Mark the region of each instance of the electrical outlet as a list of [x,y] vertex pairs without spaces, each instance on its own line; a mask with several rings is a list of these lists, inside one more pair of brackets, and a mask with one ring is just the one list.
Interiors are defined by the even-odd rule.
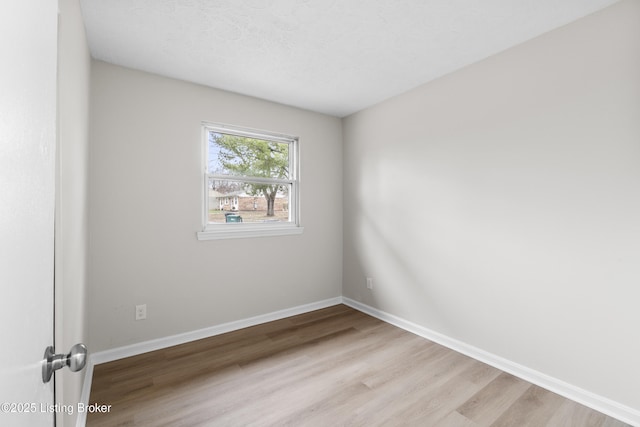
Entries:
[[141,305],[136,305],[135,310],[135,320],[142,320],[146,319],[147,315],[147,307],[146,303]]
[[367,289],[372,290],[373,288],[373,279],[371,277],[367,277],[366,280],[366,285]]

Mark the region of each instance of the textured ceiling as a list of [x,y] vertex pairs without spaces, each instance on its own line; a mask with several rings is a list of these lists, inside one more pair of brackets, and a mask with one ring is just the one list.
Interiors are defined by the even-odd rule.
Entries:
[[119,65],[248,95],[340,117],[350,114],[575,20],[612,4],[618,0],[215,0],[81,0],[91,53],[94,58]]

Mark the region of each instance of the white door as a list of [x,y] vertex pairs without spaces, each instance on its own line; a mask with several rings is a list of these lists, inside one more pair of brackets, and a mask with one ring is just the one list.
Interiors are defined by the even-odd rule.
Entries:
[[56,128],[57,0],[4,0],[0,8],[0,426],[54,426],[54,398],[53,381],[45,384],[42,379],[42,362],[45,349],[53,343],[54,212]]

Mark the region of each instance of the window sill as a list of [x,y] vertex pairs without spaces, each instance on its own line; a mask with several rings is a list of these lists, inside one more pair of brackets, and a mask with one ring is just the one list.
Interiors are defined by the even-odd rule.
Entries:
[[197,239],[201,241],[206,240],[216,240],[225,239],[246,238],[267,237],[293,235],[299,235],[303,233],[304,228],[299,226],[292,225],[280,226],[271,225],[267,226],[236,224],[226,224],[218,227],[214,227],[197,233]]

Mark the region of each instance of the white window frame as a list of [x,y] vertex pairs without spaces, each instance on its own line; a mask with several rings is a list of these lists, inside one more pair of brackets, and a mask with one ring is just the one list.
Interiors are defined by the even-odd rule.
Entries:
[[[299,184],[299,142],[297,137],[266,131],[252,129],[218,123],[202,122],[202,147],[203,169],[202,191],[203,197],[202,219],[203,229],[197,233],[198,240],[210,240],[291,235],[302,234],[303,228],[300,223]],[[225,223],[217,224],[209,223],[209,178],[254,181],[258,178],[238,176],[221,176],[209,173],[208,169],[209,159],[208,141],[210,132],[235,135],[289,144],[289,162],[290,170],[288,179],[267,179],[266,181],[290,185],[289,206],[291,222],[242,223]]]

